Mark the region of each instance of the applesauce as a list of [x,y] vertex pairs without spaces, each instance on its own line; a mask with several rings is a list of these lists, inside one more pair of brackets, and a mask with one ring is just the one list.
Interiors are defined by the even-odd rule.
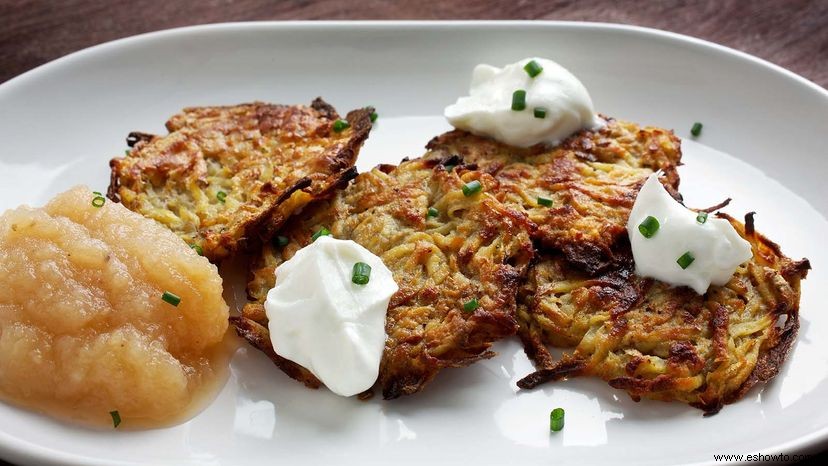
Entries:
[[44,208],[19,207],[0,215],[0,398],[69,421],[112,428],[116,412],[123,428],[164,426],[180,421],[217,390],[217,381],[225,372],[229,347],[225,341],[228,325],[228,307],[222,296],[222,280],[216,268],[165,227],[85,189],[79,186],[55,197]]

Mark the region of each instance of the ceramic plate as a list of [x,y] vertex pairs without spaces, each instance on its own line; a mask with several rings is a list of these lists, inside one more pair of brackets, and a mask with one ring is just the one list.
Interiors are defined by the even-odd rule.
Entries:
[[[802,327],[796,348],[777,379],[709,419],[685,405],[648,401],[637,402],[599,381],[584,379],[548,384],[533,391],[518,391],[514,383],[532,367],[514,339],[497,344],[498,357],[466,368],[443,371],[423,393],[394,401],[343,399],[325,390],[309,391],[280,372],[261,354],[242,345],[232,360],[229,380],[215,401],[191,421],[173,428],[140,432],[84,430],[6,405],[0,405],[0,457],[25,464],[301,464],[592,464],[607,460],[615,464],[714,463],[714,454],[799,454],[820,448],[828,433],[828,327],[826,276],[828,270],[826,154],[828,143],[828,92],[785,70],[745,54],[695,39],[649,29],[585,23],[319,23],[224,24],[159,32],[101,45],[63,58],[0,85],[0,209],[27,203],[40,205],[54,194],[80,183],[102,191],[108,184],[108,160],[124,152],[126,134],[134,130],[162,133],[165,120],[184,106],[224,104],[261,100],[283,103],[307,103],[320,95],[343,111],[367,104],[376,106],[381,118],[360,157],[359,169],[420,155],[427,140],[448,128],[440,116],[443,108],[466,91],[473,66],[479,62],[501,65],[532,55],[553,58],[577,75],[590,91],[598,110],[608,115],[676,130],[685,139],[682,190],[690,206],[708,206],[730,196],[735,200],[726,210],[736,216],[755,210],[758,229],[782,244],[787,256],[810,258],[814,269],[804,283],[801,303]],[[566,428],[550,435],[548,417],[553,407],[566,408]],[[688,132],[694,121],[704,122],[703,135],[691,141]]]

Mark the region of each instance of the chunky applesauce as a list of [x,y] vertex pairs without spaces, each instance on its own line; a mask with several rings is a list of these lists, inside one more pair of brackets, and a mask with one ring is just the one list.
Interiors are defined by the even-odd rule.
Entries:
[[228,307],[222,297],[222,281],[215,266],[167,229],[81,186],[54,197],[45,207],[37,209],[25,206],[5,212],[0,218],[0,398],[60,418],[89,425],[113,427],[119,418],[122,428],[170,425],[193,411],[193,406],[210,397],[227,361],[227,345],[223,343],[228,325]]

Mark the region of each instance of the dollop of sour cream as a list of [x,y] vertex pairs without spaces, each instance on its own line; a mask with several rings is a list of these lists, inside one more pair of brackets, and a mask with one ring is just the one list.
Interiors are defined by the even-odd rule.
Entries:
[[[268,293],[265,306],[273,348],[277,354],[307,368],[334,393],[344,396],[351,396],[369,389],[377,379],[380,361],[386,341],[385,324],[386,311],[391,297],[398,289],[391,272],[377,256],[353,241],[322,236],[276,268],[276,284]],[[363,285],[353,283],[353,267],[359,261],[371,266],[369,282]]]
[[[453,127],[482,136],[489,137],[512,146],[527,147],[540,143],[556,145],[572,134],[582,129],[598,129],[606,123],[595,114],[591,97],[582,83],[569,71],[553,61],[541,58],[527,58],[518,62],[499,68],[484,64],[477,65],[473,72],[469,95],[458,99],[456,103],[445,108],[444,115]],[[512,110],[514,92],[519,90],[525,91],[525,108],[521,110]],[[533,77],[523,68],[532,61],[543,69]]]
[[[741,237],[727,220],[708,216],[703,222],[697,213],[688,209],[675,200],[659,182],[657,174],[653,174],[647,180],[639,192],[631,212],[627,227],[635,263],[636,274],[656,279],[677,286],[688,286],[700,294],[704,294],[711,284],[720,286],[727,283],[738,266],[752,257],[751,244]],[[653,222],[648,222],[650,232],[655,231],[649,239],[638,228],[649,217],[655,218],[658,223],[657,229],[653,229]]]

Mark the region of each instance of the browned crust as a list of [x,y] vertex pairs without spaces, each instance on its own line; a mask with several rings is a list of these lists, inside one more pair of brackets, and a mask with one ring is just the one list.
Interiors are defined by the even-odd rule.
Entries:
[[[314,232],[325,225],[336,238],[354,240],[382,258],[394,275],[400,290],[392,297],[386,317],[386,346],[381,362],[377,386],[386,400],[421,391],[443,368],[461,367],[494,355],[490,348],[494,341],[515,333],[517,324],[514,314],[516,290],[534,253],[525,216],[504,206],[486,192],[497,183],[490,176],[474,171],[454,156],[405,161],[398,167],[385,165],[362,175],[328,201],[315,203],[289,220],[279,234],[289,238],[288,245],[281,248],[266,246],[257,264],[252,266],[248,294],[254,302],[246,306],[242,314],[266,326],[266,316],[259,310],[267,289],[273,286],[275,268],[309,242]],[[462,185],[473,179],[481,181],[485,189],[479,196],[467,197],[462,194]],[[430,220],[425,214],[431,205],[440,206],[441,219]],[[481,305],[472,312],[463,311],[463,303],[474,297]],[[291,377],[304,382],[303,374],[294,372]],[[445,168],[447,164],[456,166],[451,172]]]
[[[681,152],[679,139],[670,131],[607,118],[608,124],[597,131],[583,130],[573,135],[554,148],[539,145],[528,148],[517,148],[458,130],[451,131],[433,138],[428,144],[429,156],[453,154],[494,176],[499,182],[496,196],[501,202],[526,214],[533,223],[533,239],[541,248],[561,251],[569,262],[592,274],[611,268],[618,257],[615,250],[619,238],[626,234],[626,220],[638,190],[650,174],[658,170],[663,171],[662,181],[671,194],[680,199],[678,192],[679,177],[676,169],[680,164]],[[554,202],[551,207],[540,205],[535,201],[540,194]],[[612,175],[604,173],[606,166],[613,169]]]
[[[339,190],[343,189],[358,173],[356,167],[350,167],[337,175],[339,179],[328,184],[326,188],[315,195],[315,201],[323,201],[329,199]],[[284,224],[288,220],[275,213],[266,219],[266,223],[261,224],[257,232],[258,238],[257,247],[265,242],[270,240]],[[286,193],[285,198],[291,197]]]
[[[331,120],[338,118],[338,114],[334,107],[324,101],[321,97],[317,97],[312,101],[311,106],[314,109],[318,111],[325,117]],[[370,129],[370,120],[367,128]]]
[[741,398],[753,387],[759,383],[766,383],[776,376],[779,372],[789,353],[796,339],[800,325],[799,316],[798,312],[785,314],[789,317],[778,335],[778,342],[766,352],[761,355],[756,366],[747,380],[741,385],[739,389],[728,396],[724,401],[725,404],[731,403]]
[[[313,194],[314,198],[327,198],[336,186],[340,186],[342,178],[352,178],[356,172],[354,165],[359,150],[368,137],[372,124],[369,117],[374,108],[365,108],[352,111],[346,116],[354,131],[354,135],[347,141],[346,145],[338,150],[330,156],[332,172],[321,191]],[[296,191],[308,192],[311,185],[310,179],[304,178],[281,193],[272,207],[251,220],[245,229],[244,238],[251,239],[257,239],[259,241],[241,241],[241,248],[230,235],[223,235],[221,242],[223,247],[229,251],[233,251],[241,249],[249,251],[261,244],[261,241],[271,237],[282,226],[289,216],[280,214],[280,207]],[[336,119],[336,111],[321,99],[317,97],[312,104],[313,108],[323,111],[329,118]]]
[[[522,389],[532,389],[547,382],[559,380],[580,375],[586,366],[586,362],[581,360],[571,360],[557,364],[553,364],[553,367],[539,369],[523,377],[517,382],[517,386]],[[534,351],[537,351],[539,342],[533,342],[529,343],[535,346]],[[527,356],[533,350],[527,350]],[[549,354],[545,349],[543,344],[545,353]]]
[[696,209],[697,212],[713,213],[726,207],[731,203],[732,199],[727,197],[725,200],[717,204],[707,208],[703,209]]
[[[336,190],[344,188],[350,180],[357,176],[357,171],[354,165],[359,151],[369,135],[372,125],[370,116],[374,109],[369,107],[352,111],[346,116],[346,120],[350,123],[354,133],[347,143],[332,156],[332,167],[336,167],[323,188],[314,194],[314,199],[328,199],[334,194]],[[307,191],[311,184],[309,179],[303,179],[279,197],[271,210],[265,215],[261,216],[259,221],[248,230],[254,232],[261,242],[256,242],[257,246],[273,236],[278,229],[285,223],[287,217],[280,214],[278,210],[281,204],[291,197],[293,192],[297,190]],[[317,97],[311,105],[332,119],[336,119],[336,111],[321,99]]]
[[[216,261],[242,250],[249,250],[259,244],[262,238],[269,238],[294,210],[316,198],[328,195],[332,186],[338,185],[344,177],[353,177],[353,167],[359,150],[370,133],[372,107],[352,111],[345,117],[351,126],[345,138],[332,138],[331,126],[339,116],[331,106],[318,97],[309,107],[291,107],[257,103],[226,107],[188,108],[168,121],[169,136],[155,136],[136,132],[130,133],[128,141],[135,149],[126,157],[112,159],[110,163],[112,171],[106,196],[150,217],[161,208],[168,208],[172,216],[177,216],[181,205],[168,207],[176,194],[187,194],[195,186],[189,181],[187,187],[171,188],[170,201],[164,202],[163,198],[153,201],[152,197],[166,194],[142,191],[147,184],[143,177],[166,177],[164,183],[174,186],[190,177],[198,177],[197,186],[206,185],[204,164],[205,156],[191,148],[187,144],[216,144],[208,138],[224,137],[230,150],[237,150],[233,144],[242,146],[249,122],[254,121],[262,133],[260,139],[273,147],[274,157],[281,157],[281,144],[301,150],[294,141],[319,145],[307,151],[307,157],[315,157],[313,170],[307,160],[288,159],[278,165],[284,172],[277,182],[265,182],[259,186],[247,180],[247,176],[257,179],[262,170],[236,162],[228,162],[228,167],[243,167],[245,180],[238,191],[251,198],[234,209],[221,210],[221,216],[197,211],[198,204],[190,206],[204,222],[205,215],[211,223],[204,223],[194,231],[188,229],[179,232],[175,222],[167,225],[190,244],[198,244],[209,259]],[[188,126],[193,119],[205,118],[205,128]],[[309,171],[309,175],[291,181],[292,172]],[[186,168],[181,168],[183,154],[191,158]],[[249,157],[263,157],[251,149]],[[185,139],[167,143],[177,137]],[[236,115],[243,110],[250,114]],[[228,118],[223,122],[215,118]],[[155,218],[165,224],[165,219]],[[293,196],[302,191],[302,196]],[[153,208],[147,202],[154,202]]]
[[270,358],[279,369],[292,378],[303,383],[307,388],[318,389],[321,385],[320,381],[311,373],[303,367],[295,363],[276,354],[271,343],[268,329],[264,326],[253,320],[242,315],[231,317],[230,322],[234,327],[238,335],[243,338]]
[[121,187],[121,177],[119,173],[113,165],[114,159],[110,161],[110,181],[109,185],[107,189],[107,197],[112,201],[117,203],[121,202],[119,191]]
[[[782,328],[775,327],[777,333],[775,344],[761,354],[754,369],[749,376],[739,388],[724,399],[722,404],[729,404],[742,398],[757,384],[766,383],[778,375],[794,344],[800,327],[799,310],[799,281],[806,278],[811,266],[807,258],[797,261],[783,261],[783,265],[780,271],[785,280],[795,284],[794,289],[796,295],[793,301],[793,306],[779,306],[773,312],[778,316],[785,316],[785,321]],[[755,212],[746,213],[743,233],[753,243],[772,251],[772,255],[781,258],[785,258],[779,245],[756,231],[755,226]],[[715,414],[722,406],[720,405],[714,408],[707,409],[709,414]],[[725,214],[720,215],[734,223],[733,219]]]
[[[697,399],[678,394],[688,389],[681,377],[663,374],[648,378],[640,378],[635,372],[645,359],[637,357],[629,361],[623,369],[624,375],[612,376],[606,379],[610,386],[628,391],[633,399],[648,397],[664,400],[681,399],[711,415],[716,413],[725,405],[741,399],[753,387],[761,383],[766,383],[778,374],[795,341],[799,326],[799,282],[806,277],[810,265],[807,259],[792,261],[783,255],[778,245],[757,232],[754,227],[754,213],[747,214],[744,225],[719,212],[717,216],[728,220],[744,238],[752,244],[754,252],[753,263],[762,268],[756,286],[772,286],[774,280],[784,279],[788,286],[774,288],[779,295],[770,299],[773,306],[768,317],[774,321],[784,317],[784,324],[780,327],[774,325],[761,347],[755,364],[739,385],[721,392],[706,390],[704,384]],[[556,361],[548,350],[546,337],[530,317],[522,316],[520,334],[526,352],[538,369],[520,380],[517,385],[523,389],[530,389],[547,382],[583,375],[600,375],[592,365],[589,354],[573,354]],[[708,363],[714,366],[728,363],[728,340],[729,312],[719,303],[710,314],[711,353],[707,362],[701,359],[692,342],[676,342],[671,346],[668,363],[689,368],[691,373],[701,373]],[[624,306],[619,306],[619,312],[611,312],[615,324],[611,337],[616,327],[622,335],[627,324],[624,314]],[[649,280],[638,279],[643,285],[631,306],[646,298]],[[583,286],[594,285],[594,281],[587,281]],[[675,288],[674,294],[682,292],[683,288]],[[613,302],[624,302],[616,296]],[[616,290],[624,283],[616,282]],[[660,309],[654,308],[652,313],[658,313]],[[733,286],[738,289],[738,280]]]
[[143,142],[148,142],[152,140],[155,136],[151,134],[135,131],[128,133],[126,140],[128,147],[135,147],[138,143]]

